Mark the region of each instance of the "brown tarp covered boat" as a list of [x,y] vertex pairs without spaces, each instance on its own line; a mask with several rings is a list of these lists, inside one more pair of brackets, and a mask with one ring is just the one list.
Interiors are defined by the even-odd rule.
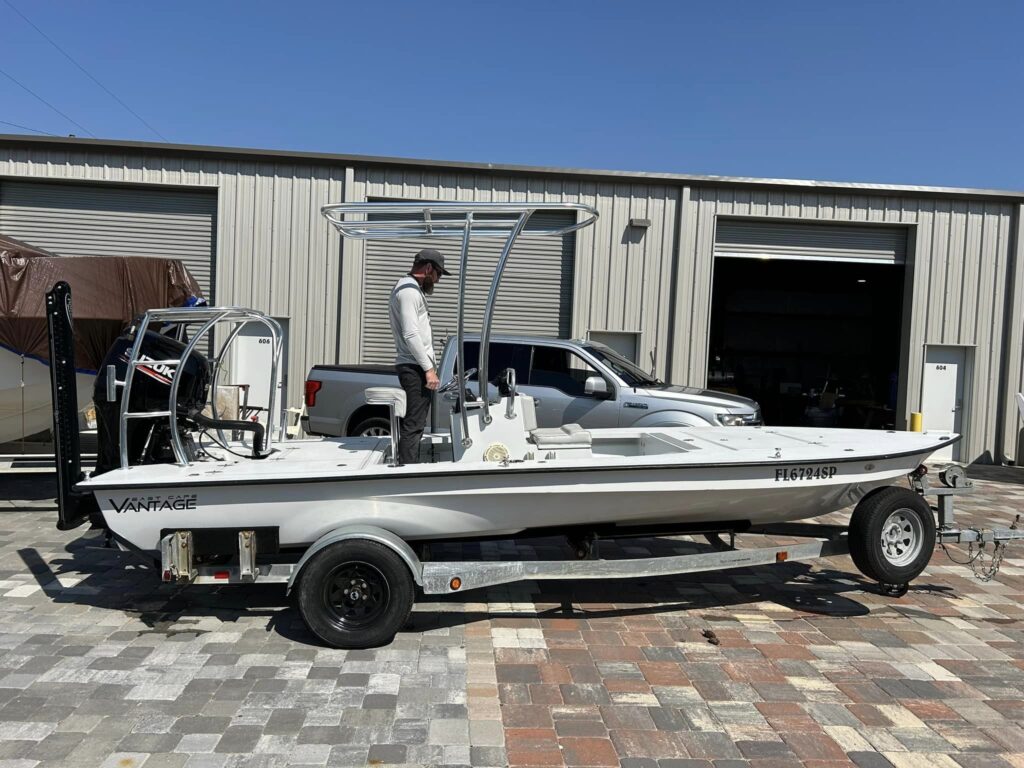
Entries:
[[44,362],[49,362],[45,294],[61,279],[71,286],[74,318],[76,367],[81,371],[95,373],[113,342],[131,320],[146,309],[181,306],[192,297],[203,297],[199,285],[179,260],[148,257],[60,257],[0,235],[0,345],[13,352]]

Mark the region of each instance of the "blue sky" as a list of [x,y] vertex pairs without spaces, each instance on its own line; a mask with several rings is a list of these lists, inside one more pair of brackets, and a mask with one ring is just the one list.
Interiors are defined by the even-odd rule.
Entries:
[[[137,113],[173,142],[573,167],[1023,189],[1024,101],[1022,94],[1024,3],[1018,2],[665,2],[262,2],[183,2],[0,0],[0,68],[99,137],[155,141],[159,138],[76,68],[10,8],[9,1]],[[59,135],[85,133],[0,74],[0,119]],[[0,123],[0,132],[25,132]]]

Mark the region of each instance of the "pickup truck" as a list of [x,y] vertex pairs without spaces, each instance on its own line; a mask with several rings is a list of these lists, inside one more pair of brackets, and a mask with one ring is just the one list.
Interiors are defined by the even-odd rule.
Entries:
[[[751,399],[719,392],[665,384],[606,346],[595,342],[520,336],[493,336],[490,345],[488,394],[497,397],[499,379],[507,368],[515,369],[518,392],[534,397],[538,426],[548,428],[576,422],[585,428],[685,426],[751,426],[763,424],[759,405]],[[385,435],[391,430],[387,408],[367,404],[364,393],[368,387],[399,386],[397,375],[391,365],[314,365],[305,384],[306,414],[303,425],[307,434],[328,436]],[[449,430],[453,393],[433,395],[429,431],[442,432]],[[455,375],[457,345],[453,336],[446,343],[437,372],[443,385]],[[479,336],[466,335],[466,371],[478,366]],[[479,383],[473,375],[468,388],[479,396]]]

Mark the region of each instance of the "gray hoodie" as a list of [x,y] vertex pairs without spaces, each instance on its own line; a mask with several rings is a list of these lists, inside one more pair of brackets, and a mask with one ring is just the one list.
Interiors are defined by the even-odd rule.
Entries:
[[390,323],[397,352],[395,361],[396,365],[408,364],[420,366],[426,372],[436,367],[436,359],[432,341],[429,312],[422,289],[414,277],[407,275],[399,279],[392,291],[389,304]]

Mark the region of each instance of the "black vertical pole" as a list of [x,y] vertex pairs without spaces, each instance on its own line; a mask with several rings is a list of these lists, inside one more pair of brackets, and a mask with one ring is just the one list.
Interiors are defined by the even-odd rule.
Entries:
[[53,431],[58,487],[58,529],[67,530],[81,525],[88,517],[87,505],[82,504],[82,495],[74,490],[74,485],[83,478],[81,467],[80,442],[77,419],[77,388],[74,355],[70,285],[61,280],[46,294],[53,415]]

